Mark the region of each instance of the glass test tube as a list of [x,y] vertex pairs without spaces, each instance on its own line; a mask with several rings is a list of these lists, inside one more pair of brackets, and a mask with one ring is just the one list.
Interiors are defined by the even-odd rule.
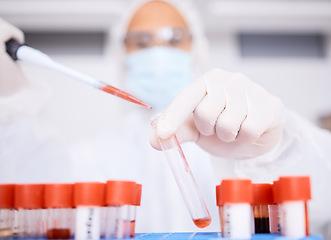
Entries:
[[216,203],[219,208],[219,216],[221,227],[221,233],[224,237],[224,222],[223,207],[223,203],[221,198],[222,192],[221,185],[217,185],[216,188]]
[[255,233],[270,233],[270,226],[269,207],[273,202],[272,189],[272,185],[270,184],[253,184],[253,206],[252,204],[254,219],[254,227]]
[[[194,223],[197,227],[202,228],[207,227],[211,221],[211,217],[209,213],[200,191],[185,157],[181,147],[177,139],[176,134],[167,139],[158,138],[160,145],[174,176],[185,203]],[[151,124],[156,134],[156,128],[158,120],[159,114],[152,119]]]
[[309,234],[308,216],[307,205],[307,201],[311,199],[310,180],[309,176],[297,176],[293,177],[279,177],[279,186],[278,186],[280,206],[281,232],[281,234],[289,238],[303,238]]
[[14,235],[14,220],[15,216],[14,203],[14,193],[15,185],[13,184],[1,184],[0,187],[0,238],[12,238]]
[[251,208],[252,198],[252,189],[251,180],[245,179],[224,179],[221,184],[216,187],[217,204],[220,208],[220,215],[222,235],[227,238],[232,239],[251,239],[252,233],[252,212]]
[[19,238],[39,238],[44,237],[45,231],[44,233],[45,226],[43,226],[42,210],[43,206],[43,200],[44,184],[19,184],[15,186],[15,196],[14,205],[17,210],[17,233]]
[[105,202],[107,207],[106,226],[106,231],[105,238],[115,238],[119,239],[124,238],[129,238],[130,236],[132,222],[131,224],[130,214],[131,208],[134,203],[136,199],[137,192],[136,183],[132,181],[107,181],[106,186],[106,198]]
[[273,233],[279,233],[280,235],[280,219],[279,202],[278,185],[278,181],[274,181],[272,186],[273,198],[273,203],[274,204],[270,205],[270,232]]
[[100,239],[101,235],[101,224],[100,226],[101,218],[101,212],[104,205],[104,196],[105,184],[98,182],[82,182],[74,184],[74,206],[76,207],[75,230],[75,240],[85,240],[87,239],[92,240],[96,240]]
[[73,185],[71,184],[45,184],[44,199],[44,205],[46,209],[46,235],[47,239],[69,239],[72,237],[73,223]]
[[131,210],[129,211],[130,217],[129,215],[130,223],[130,237],[135,237],[135,226],[137,210],[138,206],[140,206],[141,201],[142,185],[140,184],[136,184],[136,197],[134,202],[132,206],[131,205]]

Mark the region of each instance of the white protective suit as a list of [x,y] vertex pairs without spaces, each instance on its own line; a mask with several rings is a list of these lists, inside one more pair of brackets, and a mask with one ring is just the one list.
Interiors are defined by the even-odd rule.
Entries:
[[[119,114],[116,118],[117,122],[112,128],[105,129],[105,132],[91,140],[84,150],[88,152],[87,147],[91,147],[88,155],[92,153],[101,164],[100,168],[104,171],[100,174],[109,178],[135,180],[143,185],[141,205],[137,216],[136,227],[136,232],[163,232],[186,231],[219,231],[220,227],[218,212],[216,205],[215,187],[219,180],[212,169],[209,159],[209,155],[192,143],[183,144],[183,149],[197,182],[204,197],[212,218],[212,224],[204,229],[200,229],[195,226],[184,203],[172,174],[162,152],[157,151],[150,146],[149,140],[152,130],[150,119],[158,112],[122,101]],[[201,23],[195,10],[188,1],[171,2],[179,11],[184,16],[193,36],[192,51],[195,70],[197,75],[203,71],[208,59],[207,43]],[[117,24],[112,36],[112,54],[116,57],[118,66],[114,68],[119,70],[117,74],[121,80],[119,87],[125,90],[125,71],[124,67],[125,51],[123,41],[129,23],[133,15],[146,1],[135,1],[123,17]],[[75,159],[83,159],[86,152]]]
[[[331,136],[330,132],[319,128],[298,116],[290,110],[286,110],[284,128],[280,141],[274,149],[267,153],[261,156],[242,160],[235,160],[216,157],[211,157],[213,170],[215,171],[219,180],[215,182],[218,183],[223,178],[231,178],[235,177],[246,178],[250,178],[254,182],[271,183],[280,176],[289,175],[307,175],[311,176],[312,188],[312,200],[309,205],[310,232],[317,234],[323,234],[326,239],[331,239],[331,207],[328,203],[331,199],[331,191],[327,185],[331,180],[331,162],[330,158],[331,150]],[[188,2],[182,1],[179,3],[170,1],[179,11],[184,17],[193,35],[193,52],[197,73],[201,74],[199,67],[204,66],[207,55],[207,48],[200,21],[193,9],[187,6]],[[211,183],[215,181],[210,175],[205,175],[203,171],[209,171],[209,160],[202,160],[205,165],[201,165],[201,159],[194,158],[194,151],[199,151],[193,147],[184,153],[193,155],[188,157],[193,168],[197,166],[198,171],[193,170],[197,179],[198,183],[202,184],[206,182]],[[130,18],[139,5],[146,1],[138,1],[134,8],[130,9],[128,14],[119,25],[119,31],[115,32],[114,36],[116,52],[119,60],[123,60],[124,56],[124,50],[121,40],[125,33]],[[210,203],[209,197],[214,194],[214,189],[212,189],[213,193],[205,194]],[[205,230],[215,231],[214,226],[212,226]],[[216,209],[208,205],[212,213]],[[215,223],[215,218],[213,215],[213,220]],[[188,229],[180,228],[184,231]],[[219,227],[215,230],[219,232]]]
[[[209,164],[210,155],[203,151],[193,143],[183,144],[184,151],[212,216],[212,224],[203,230],[195,227],[186,209],[169,168],[161,152],[154,150],[149,143],[149,138],[152,132],[149,121],[155,113],[141,107],[124,102],[120,112],[113,116],[117,119],[117,123],[111,126],[105,125],[103,133],[77,143],[73,146],[63,145],[63,141],[59,140],[55,132],[46,130],[44,119],[38,117],[37,112],[43,109],[36,104],[44,101],[44,97],[35,88],[31,87],[19,92],[14,96],[0,99],[1,115],[0,176],[2,182],[62,182],[87,180],[128,179],[136,181],[143,185],[142,201],[137,218],[137,232],[203,231],[220,231],[219,221],[215,198],[215,187],[222,178],[235,177],[251,178],[256,182],[270,182],[281,175],[308,174],[312,177],[313,200],[309,204],[311,232],[316,233],[322,233],[327,234],[327,225],[331,220],[331,208],[329,204],[331,197],[331,192],[327,185],[331,179],[331,165],[329,157],[331,152],[331,136],[329,132],[321,130],[287,110],[285,125],[281,141],[272,151],[254,159],[240,160],[223,159],[212,157],[213,165]],[[206,49],[205,41],[199,20],[196,16],[194,10],[183,5],[189,5],[185,0],[173,5],[182,13],[188,24],[194,38],[193,47],[193,53],[197,62],[205,59]],[[114,34],[114,45],[119,65],[123,67],[124,52],[122,41],[130,17],[141,3],[136,3],[133,7],[118,25],[119,29]],[[20,106],[30,102],[25,107],[14,108],[14,106]],[[195,66],[204,66],[201,62]],[[30,98],[31,102],[25,101]],[[213,175],[216,170],[217,176]]]

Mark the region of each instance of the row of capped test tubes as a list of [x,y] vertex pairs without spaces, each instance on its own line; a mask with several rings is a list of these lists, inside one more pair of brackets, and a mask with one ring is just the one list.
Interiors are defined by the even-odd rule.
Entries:
[[269,233],[280,234],[286,237],[299,239],[309,235],[309,231],[307,203],[311,198],[310,179],[308,176],[284,176],[273,182],[273,184],[254,184],[248,179],[226,179],[222,180],[221,184],[216,186],[216,198],[220,219],[222,236],[232,239],[250,239],[253,233],[257,234],[262,233]]
[[102,238],[129,238],[135,236],[135,229],[136,211],[141,199],[142,185],[132,181],[107,181],[106,183],[96,182],[82,182],[71,184],[0,184],[0,238],[36,238],[59,239],[91,239],[96,240]]

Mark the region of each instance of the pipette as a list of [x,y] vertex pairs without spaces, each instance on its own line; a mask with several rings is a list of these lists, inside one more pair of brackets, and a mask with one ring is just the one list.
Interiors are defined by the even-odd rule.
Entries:
[[[188,209],[194,223],[197,227],[202,228],[207,227],[211,221],[211,217],[202,196],[198,186],[196,182],[180,145],[177,139],[176,135],[173,135],[167,139],[162,139],[157,137],[163,152],[165,156],[170,167],[179,189]],[[151,124],[156,134],[156,128],[160,114],[152,118]]]
[[146,107],[150,109],[152,108],[149,105],[127,93],[117,88],[107,84],[94,78],[88,76],[56,62],[47,55],[42,52],[38,50],[23,44],[21,44],[16,41],[12,39],[6,42],[6,49],[8,54],[15,60],[21,60],[30,62],[40,66],[46,67],[57,71],[79,80],[96,88],[103,91],[126,100]]

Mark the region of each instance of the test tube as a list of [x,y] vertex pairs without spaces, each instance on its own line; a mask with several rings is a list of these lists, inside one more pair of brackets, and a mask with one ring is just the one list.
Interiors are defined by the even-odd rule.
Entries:
[[133,204],[130,208],[132,209],[129,211],[130,217],[129,215],[130,223],[130,237],[134,237],[135,235],[135,226],[137,210],[138,206],[140,206],[141,201],[142,185],[140,184],[136,184],[136,196]]
[[223,203],[221,199],[222,190],[221,189],[221,185],[217,185],[216,188],[216,201],[217,205],[219,208],[219,216],[221,227],[221,234],[224,235],[224,222],[223,207]]
[[130,230],[131,225],[130,212],[132,206],[136,200],[136,194],[137,192],[136,183],[132,181],[107,181],[106,186],[106,200],[105,200],[107,208],[106,231],[105,238],[115,238],[119,239],[124,238],[129,238],[131,229]]
[[270,205],[270,232],[273,233],[280,233],[280,220],[279,201],[279,196],[278,185],[278,181],[274,181],[272,186],[273,198],[273,203],[274,204]]
[[308,216],[307,205],[307,201],[311,199],[310,180],[309,176],[297,176],[293,177],[279,177],[279,194],[280,208],[281,230],[281,234],[289,238],[303,238],[309,234]]
[[39,238],[44,237],[44,232],[45,226],[43,226],[42,209],[43,206],[44,186],[43,184],[19,184],[15,186],[15,194],[14,205],[17,210],[17,233],[19,238]]
[[273,204],[272,185],[270,184],[253,184],[253,206],[252,204],[254,219],[254,227],[255,233],[270,233],[270,227],[269,206]]
[[47,239],[70,239],[72,235],[73,225],[73,184],[45,184],[44,199],[44,205],[46,209],[46,221],[47,225],[46,234]]
[[220,214],[221,224],[223,224],[221,227],[223,236],[230,239],[251,239],[252,233],[252,210],[251,206],[252,202],[252,187],[251,180],[245,179],[224,179],[221,183],[216,189],[217,191],[216,195],[217,197],[217,205],[221,207]]
[[14,204],[14,193],[15,185],[13,184],[1,184],[0,187],[0,238],[12,238],[14,234],[14,219],[15,215]]
[[[179,189],[184,200],[187,208],[195,225],[200,228],[207,227],[211,221],[211,217],[205,203],[198,186],[195,180],[187,161],[180,145],[177,139],[176,135],[173,135],[167,139],[158,138],[159,143],[170,167]],[[156,134],[156,128],[160,115],[156,115],[151,121],[151,124]]]
[[96,240],[100,239],[101,235],[101,229],[100,225],[101,219],[101,211],[104,204],[104,198],[105,184],[98,182],[80,182],[74,184],[74,206],[76,207],[75,230],[75,239],[78,240],[88,239],[91,240]]

